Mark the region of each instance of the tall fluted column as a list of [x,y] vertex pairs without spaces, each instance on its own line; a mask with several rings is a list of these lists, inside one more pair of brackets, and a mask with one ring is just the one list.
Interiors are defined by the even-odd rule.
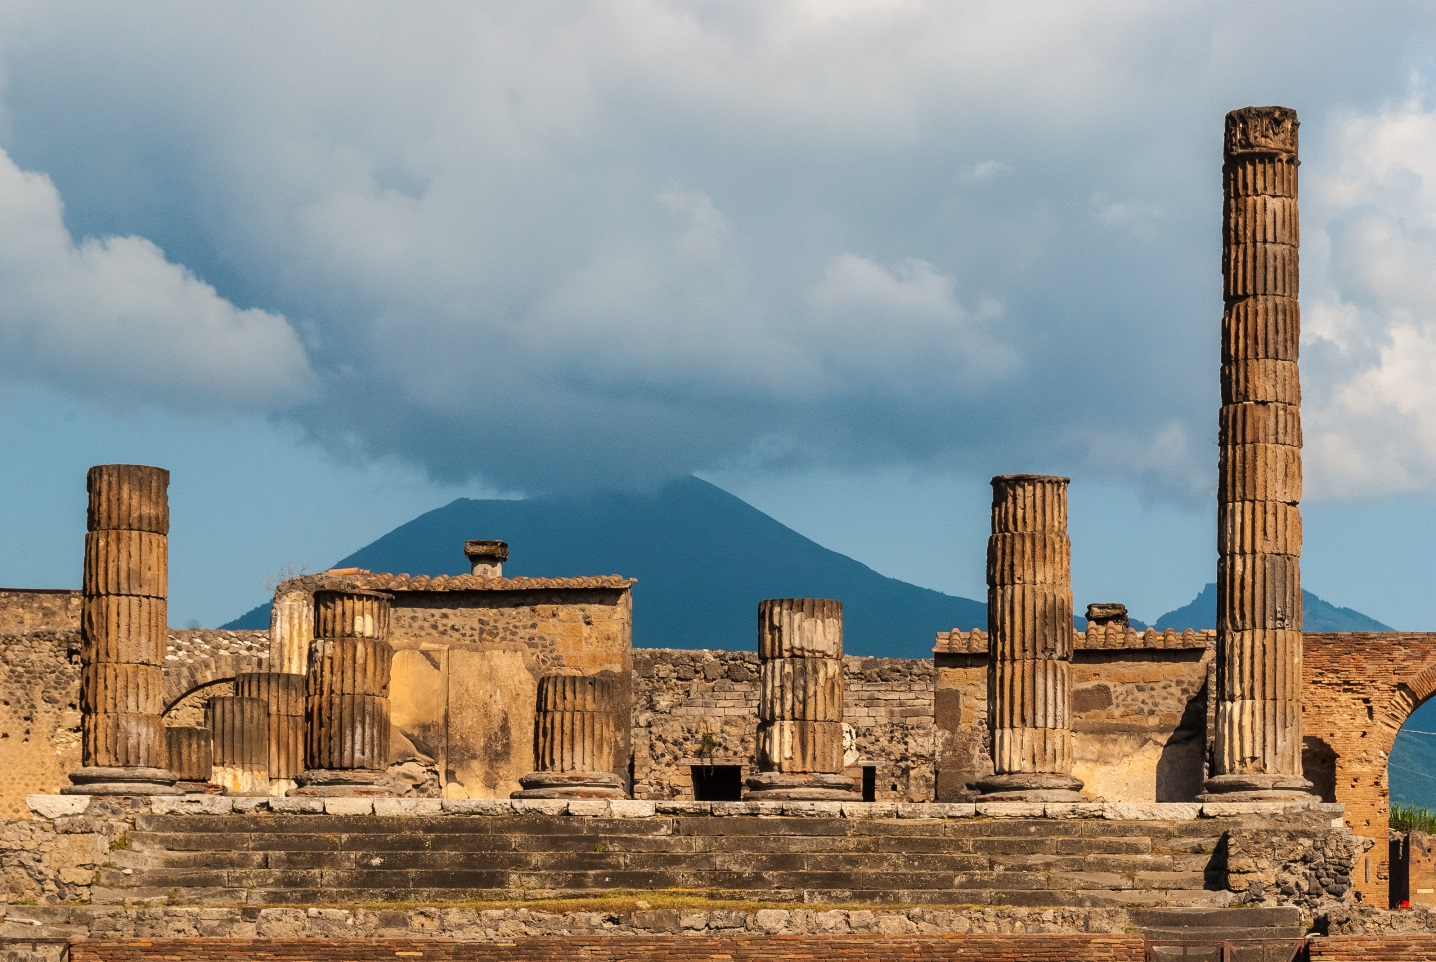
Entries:
[[624,792],[622,780],[612,772],[616,747],[618,743],[615,716],[618,699],[618,685],[613,677],[554,674],[540,678],[537,693],[535,739],[535,771],[519,779],[523,789],[511,794],[515,798],[623,798]]
[[205,704],[205,720],[212,737],[213,755],[212,782],[237,795],[263,795],[269,792],[267,753],[269,741],[269,718],[268,705],[258,698],[231,696],[216,696]]
[[240,673],[236,678],[236,691],[239,696],[258,699],[266,704],[268,716],[267,770],[270,795],[283,796],[297,785],[296,778],[305,768],[305,702],[306,680],[303,674],[279,672]]
[[994,775],[977,783],[987,800],[1080,800],[1081,781],[1072,776],[1071,697],[1070,669],[1074,642],[1069,539],[1067,532],[1067,478],[1030,475],[993,477],[992,529],[987,560],[989,657],[988,704]]
[[1248,107],[1227,114],[1224,145],[1223,323],[1219,444],[1217,618],[1217,725],[1212,777],[1206,782],[1206,792],[1226,798],[1283,798],[1310,792],[1301,767],[1302,600],[1299,565],[1301,546],[1301,459],[1298,274],[1299,231],[1297,194],[1298,122],[1295,112],[1284,107]]
[[168,768],[178,777],[177,786],[187,793],[208,793],[219,789],[210,783],[213,769],[213,741],[210,729],[206,727],[175,726],[166,728],[168,755]]
[[306,770],[297,776],[298,786],[291,795],[390,795],[395,791],[386,774],[390,749],[390,707],[388,695],[393,650],[388,640],[391,595],[374,591],[348,589],[315,591],[315,639],[311,644],[306,682],[305,751]]
[[853,779],[843,774],[843,665],[842,604],[834,599],[769,599],[758,603],[758,643],[760,666],[759,726],[757,735],[759,771],[747,779],[747,799],[862,800]]
[[168,470],[138,465],[101,465],[90,468],[87,478],[89,502],[82,589],[81,652],[82,768],[71,774],[72,785],[64,790],[76,794],[177,794],[174,774],[167,770],[168,748],[161,717],[163,710],[162,668],[166,649]]

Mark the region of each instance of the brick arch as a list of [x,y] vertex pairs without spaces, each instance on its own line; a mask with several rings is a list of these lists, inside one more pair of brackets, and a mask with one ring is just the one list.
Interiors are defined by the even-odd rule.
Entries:
[[189,659],[178,665],[167,665],[164,674],[164,697],[165,713],[169,711],[190,694],[202,688],[226,681],[232,681],[239,673],[264,670],[265,659],[253,654],[219,653],[215,655]]

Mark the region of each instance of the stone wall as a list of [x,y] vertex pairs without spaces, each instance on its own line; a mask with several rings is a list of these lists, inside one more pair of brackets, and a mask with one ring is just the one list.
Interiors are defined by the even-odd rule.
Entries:
[[78,590],[52,589],[0,589],[0,634],[10,634],[40,630],[78,631],[80,626],[81,594]]
[[[634,652],[634,793],[640,799],[692,798],[690,766],[705,760],[754,768],[758,700],[758,660],[755,652],[664,649],[639,649]],[[850,754],[877,763],[876,798],[891,801],[927,801],[933,798],[934,745],[933,704],[935,669],[930,661],[849,656],[844,659],[845,719],[855,739]]]
[[[1209,633],[1137,632],[1122,628],[1094,628],[1077,636],[1072,669],[1072,725],[1074,748],[1074,774],[1085,782],[1084,791],[1095,798],[1121,802],[1176,802],[1193,800],[1200,791],[1205,768],[1209,676],[1213,662]],[[971,783],[993,772],[987,729],[987,645],[984,631],[940,635],[935,655],[937,686],[935,696],[938,800],[974,798]]]
[[43,630],[0,635],[0,818],[28,818],[25,795],[36,792],[53,792],[67,782],[66,774],[80,765],[79,656],[79,631]]

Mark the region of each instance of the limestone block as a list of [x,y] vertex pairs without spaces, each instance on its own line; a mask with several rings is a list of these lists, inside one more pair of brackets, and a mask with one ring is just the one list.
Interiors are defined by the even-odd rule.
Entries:
[[181,781],[202,783],[210,781],[213,764],[213,747],[211,730],[206,727],[174,726],[165,728],[167,747],[168,769]]
[[1303,613],[1299,558],[1293,554],[1230,554],[1219,556],[1217,578],[1217,624],[1220,631],[1241,631],[1255,629],[1301,629]]
[[162,769],[167,757],[167,744],[161,719],[157,714],[115,713],[85,713],[82,719],[83,754],[86,766],[108,768],[133,767]]
[[989,646],[994,657],[1003,659],[1024,658],[1070,659],[1075,639],[1070,584],[1057,585],[1028,585],[990,586],[988,592]]
[[390,724],[388,699],[381,696],[356,694],[312,695],[306,699],[305,751],[306,767],[314,770],[383,769],[389,764]]
[[570,801],[563,799],[515,799],[509,803],[514,813],[521,814],[536,814],[550,816],[554,816],[567,814]]
[[313,596],[303,589],[276,593],[271,610],[269,664],[272,670],[292,674],[303,674],[307,672],[309,647],[315,636]]
[[342,815],[346,816],[369,815],[374,813],[373,799],[362,797],[326,797],[322,799],[325,813],[331,815]]
[[989,667],[990,689],[993,695],[989,709],[991,721],[995,729],[1067,729],[1071,723],[1071,687],[1070,662],[1052,658],[994,660]]
[[342,591],[323,590],[314,592],[315,638],[331,640],[352,638],[363,639],[387,639],[389,631],[391,596],[384,593],[351,589]]
[[89,500],[87,516],[87,530],[126,530],[145,531],[163,535],[168,532],[169,518],[167,495],[169,472],[162,468],[138,465],[110,464],[91,467],[87,475],[87,489]]
[[276,797],[268,799],[268,804],[271,811],[277,814],[323,814],[326,799],[311,797]]
[[374,814],[380,816],[396,816],[439,815],[444,813],[444,800],[436,798],[373,798],[372,805]]
[[84,665],[81,672],[81,708],[86,712],[151,714],[159,716],[164,710],[163,684],[163,670],[158,666],[138,664],[109,664],[102,663]]
[[575,799],[568,802],[566,814],[573,816],[586,817],[607,817],[611,816],[610,804],[609,800]]
[[308,695],[387,695],[391,677],[392,646],[386,640],[358,637],[333,639],[320,637],[311,644],[307,686]]
[[1237,359],[1223,364],[1221,373],[1222,403],[1226,405],[1253,403],[1300,405],[1301,393],[1298,362],[1290,360],[1250,359]]
[[53,819],[84,814],[90,806],[92,796],[84,795],[31,794],[26,796],[26,804],[30,811],[42,818]]
[[764,771],[785,772],[842,773],[843,768],[843,735],[841,722],[802,721],[781,719],[760,723],[757,738],[759,767]]
[[1302,631],[1294,629],[1227,631],[1218,646],[1217,671],[1222,690],[1235,700],[1300,700],[1302,654]]
[[843,817],[851,819],[881,819],[897,817],[897,804],[889,802],[842,802],[840,811]]
[[763,662],[760,667],[759,718],[764,721],[786,719],[842,722],[844,709],[843,664],[839,658],[774,658]]
[[1267,194],[1238,194],[1227,197],[1224,207],[1224,239],[1227,244],[1250,242],[1299,246],[1299,215],[1296,197]]
[[1223,555],[1287,555],[1295,557],[1300,555],[1302,544],[1302,523],[1300,511],[1297,505],[1271,501],[1222,502],[1218,506],[1218,550]]
[[1248,444],[1244,445],[1227,445],[1220,448],[1218,487],[1218,502],[1273,501],[1295,504],[1300,501],[1302,490],[1302,469],[1300,449],[1289,445],[1271,444]]
[[233,812],[235,799],[229,797],[216,795],[192,794],[175,796],[156,796],[149,801],[151,813],[158,815],[228,815]]
[[988,584],[1001,586],[1027,584],[1041,585],[1070,584],[1071,576],[1070,558],[1071,550],[1070,538],[1064,533],[1050,532],[995,532],[988,540],[987,569]]
[[81,659],[85,664],[112,663],[163,666],[167,643],[167,603],[164,597],[142,597],[119,595],[92,595],[83,597],[81,612]]
[[1222,361],[1225,365],[1236,361],[1261,359],[1297,362],[1299,354],[1300,310],[1297,298],[1265,295],[1241,299],[1230,305],[1225,313],[1222,326]]
[[509,800],[503,799],[446,799],[441,799],[442,809],[445,813],[459,815],[492,816],[506,816],[511,814],[515,811]]
[[1297,297],[1299,288],[1298,248],[1287,244],[1279,244],[1244,242],[1224,246],[1224,295],[1228,300],[1258,295]]
[[795,598],[791,599],[770,599],[759,602],[759,628],[758,647],[760,659],[795,657],[824,658],[842,658],[842,602],[829,599]]
[[1067,529],[1067,478],[1035,475],[1011,475],[993,477],[992,534],[1030,532],[1052,534],[1065,534]]
[[1045,816],[1045,802],[999,801],[978,801],[975,805],[977,815],[983,817],[1006,818],[1040,818]]
[[100,530],[86,533],[82,587],[86,595],[124,595],[163,598],[167,595],[167,536],[153,532],[125,530]]

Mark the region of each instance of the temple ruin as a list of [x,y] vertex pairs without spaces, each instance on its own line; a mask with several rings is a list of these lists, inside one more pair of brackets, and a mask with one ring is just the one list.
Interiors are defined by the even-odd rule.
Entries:
[[614,574],[575,578],[505,577],[510,546],[482,531],[459,545],[470,573],[442,577],[343,569],[290,579],[276,587],[269,631],[172,630],[166,625],[168,471],[139,465],[92,468],[81,592],[0,590],[0,738],[9,762],[0,773],[0,934],[8,958],[147,960],[224,957],[515,959],[829,958],[857,949],[891,959],[1410,959],[1436,957],[1436,915],[1389,911],[1436,858],[1389,835],[1386,756],[1404,719],[1436,692],[1436,634],[1303,633],[1296,113],[1283,107],[1255,107],[1229,113],[1224,135],[1216,630],[1134,630],[1120,603],[1089,604],[1085,629],[1074,628],[1068,478],[1021,474],[994,477],[986,629],[935,625],[932,660],[846,657],[840,598],[771,598],[758,605],[754,634],[727,652],[632,648],[633,580]]

